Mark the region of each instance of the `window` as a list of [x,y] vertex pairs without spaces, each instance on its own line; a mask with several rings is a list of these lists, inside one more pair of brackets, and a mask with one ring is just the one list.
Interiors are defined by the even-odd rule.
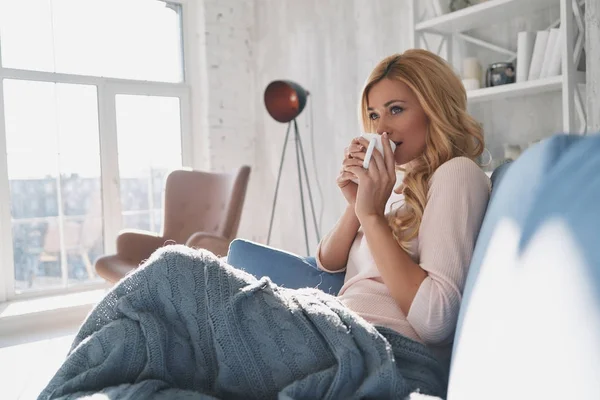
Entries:
[[0,36],[2,40],[2,55],[3,67],[50,72],[153,81],[176,82],[183,81],[180,14],[178,6],[150,0],[19,0],[15,1],[0,1]]
[[[179,99],[172,97],[160,97],[129,95],[118,95],[116,99],[118,148],[119,154],[119,173],[121,185],[121,203],[124,227],[158,232],[162,227],[162,188],[164,179],[171,168],[181,165],[180,114]],[[140,143],[149,143],[142,153],[140,151]]]
[[4,107],[8,173],[12,222],[13,256],[15,267],[15,289],[21,291],[33,288],[60,287],[74,284],[79,280],[96,280],[91,260],[103,252],[99,141],[96,86],[5,79],[4,84]]
[[189,106],[189,90],[183,75],[182,18],[184,5],[154,0],[22,0],[0,2],[0,284],[0,301],[24,295],[34,295],[93,287],[104,282],[94,273],[93,262],[98,256],[115,250],[115,239],[120,229],[131,228],[160,232],[162,225],[162,202],[165,177],[170,170],[191,164]]

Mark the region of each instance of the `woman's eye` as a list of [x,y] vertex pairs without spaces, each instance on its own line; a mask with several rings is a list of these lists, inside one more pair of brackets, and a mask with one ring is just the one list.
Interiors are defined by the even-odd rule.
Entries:
[[400,113],[404,110],[402,107],[397,106],[393,106],[390,110],[392,115],[394,115]]
[[372,113],[370,114],[369,115],[369,119],[374,120],[378,118],[378,115],[376,113]]

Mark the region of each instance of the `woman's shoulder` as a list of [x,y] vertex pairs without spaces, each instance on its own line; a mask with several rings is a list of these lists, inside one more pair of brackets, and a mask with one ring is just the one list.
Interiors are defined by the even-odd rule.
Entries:
[[454,186],[458,184],[468,187],[479,188],[484,188],[491,191],[491,180],[483,170],[479,166],[479,165],[469,158],[463,156],[459,156],[451,159],[442,164],[433,174],[430,182],[430,186]]

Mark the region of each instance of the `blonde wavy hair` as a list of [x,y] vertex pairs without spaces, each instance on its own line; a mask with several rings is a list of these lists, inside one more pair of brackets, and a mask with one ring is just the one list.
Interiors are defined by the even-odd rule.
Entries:
[[460,79],[442,58],[428,51],[419,49],[411,49],[401,54],[397,54],[387,57],[378,63],[368,78],[362,92],[360,104],[360,118],[365,132],[375,132],[375,124],[369,117],[367,99],[370,89],[377,83],[385,79],[403,82],[414,92],[427,117],[428,123],[425,152],[409,163],[411,168],[406,169],[403,182],[395,191],[404,195],[405,205],[390,216],[388,221],[396,239],[403,249],[408,250],[410,241],[417,236],[427,201],[430,179],[437,168],[454,157],[463,156],[475,160],[484,152],[484,142],[482,126],[467,113],[467,98],[465,89]]

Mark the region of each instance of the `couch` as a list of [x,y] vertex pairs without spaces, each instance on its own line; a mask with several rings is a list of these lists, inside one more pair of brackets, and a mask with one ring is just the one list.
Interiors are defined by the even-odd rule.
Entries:
[[[453,344],[447,400],[511,399],[600,399],[600,135],[587,137],[559,134],[540,142],[523,153],[516,161],[502,165],[492,174],[493,190],[476,245],[465,286]],[[324,290],[334,293],[341,287],[342,274],[327,274],[317,269],[313,258],[304,258],[246,241],[237,239],[231,243],[228,258],[230,264],[244,267],[256,276],[284,265],[272,279],[287,286],[301,286],[306,282],[320,282]]]

